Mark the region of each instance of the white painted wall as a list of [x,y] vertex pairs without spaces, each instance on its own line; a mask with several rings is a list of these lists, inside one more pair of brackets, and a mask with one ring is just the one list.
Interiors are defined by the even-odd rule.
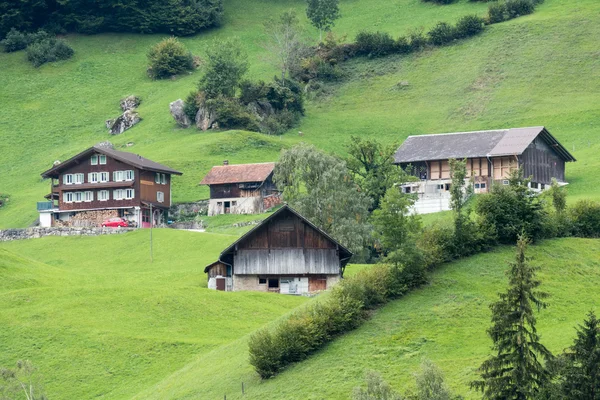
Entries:
[[[223,199],[210,199],[209,204],[208,215],[211,216],[222,214],[224,213],[224,202],[235,202],[236,205],[230,207],[230,214],[253,214],[262,212],[262,204],[261,197],[255,197],[225,198]],[[219,207],[218,203],[222,203]]]
[[41,227],[51,227],[52,223],[52,212],[40,212],[39,218],[40,226]]

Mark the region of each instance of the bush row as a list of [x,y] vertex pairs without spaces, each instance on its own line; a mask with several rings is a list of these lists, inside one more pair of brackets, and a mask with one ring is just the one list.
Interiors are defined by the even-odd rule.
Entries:
[[326,299],[312,304],[281,322],[273,330],[265,328],[252,335],[249,342],[250,363],[263,379],[272,377],[288,365],[305,359],[313,352],[335,337],[358,327],[366,317],[366,311],[372,309],[404,294],[412,288],[424,283],[424,270],[417,274],[409,265],[404,267],[385,265],[376,265],[340,282],[334,288]]

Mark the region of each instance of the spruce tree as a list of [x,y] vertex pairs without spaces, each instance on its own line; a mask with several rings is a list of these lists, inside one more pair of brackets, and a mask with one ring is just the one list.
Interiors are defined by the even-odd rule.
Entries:
[[541,344],[536,329],[536,321],[533,311],[533,306],[539,310],[548,306],[543,300],[549,295],[538,290],[541,283],[536,277],[537,268],[529,264],[526,252],[529,240],[520,235],[517,244],[516,262],[510,263],[510,270],[508,271],[509,285],[506,292],[499,294],[500,299],[491,305],[492,315],[492,326],[487,331],[493,342],[493,349],[496,353],[480,366],[481,380],[472,382],[471,386],[481,391],[484,399],[503,400],[524,400],[533,399],[547,380],[549,375],[540,359],[550,360],[553,355]]
[[583,325],[579,327],[574,344],[566,355],[570,365],[567,369],[563,385],[563,392],[566,398],[573,400],[600,400],[600,323],[593,312],[590,312]]

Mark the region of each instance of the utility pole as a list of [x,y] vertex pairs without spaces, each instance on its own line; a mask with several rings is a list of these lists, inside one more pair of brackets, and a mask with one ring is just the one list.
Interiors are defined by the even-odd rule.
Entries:
[[152,203],[150,203],[150,253],[151,263],[153,263],[153,239],[152,232],[154,220],[153,212]]

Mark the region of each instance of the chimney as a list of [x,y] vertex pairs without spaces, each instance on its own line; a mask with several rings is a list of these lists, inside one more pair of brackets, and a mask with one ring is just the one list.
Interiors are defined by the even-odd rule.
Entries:
[[229,161],[228,160],[224,160],[223,163],[223,165],[226,165],[224,166],[229,165]]

